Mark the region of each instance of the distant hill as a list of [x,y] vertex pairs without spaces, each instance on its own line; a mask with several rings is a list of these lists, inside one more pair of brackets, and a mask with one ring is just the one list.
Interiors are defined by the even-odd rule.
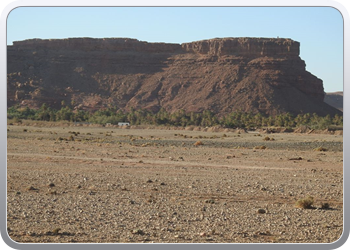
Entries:
[[235,111],[239,111],[274,115],[287,112],[294,114],[305,113],[316,113],[323,116],[329,114],[343,113],[324,102],[323,81],[305,70],[305,63],[299,56],[300,43],[290,39],[276,38],[218,38],[181,44],[149,43],[127,38],[107,38],[103,39],[81,38],[44,40],[36,39],[14,42],[12,46],[7,46],[7,106],[18,105],[33,107],[39,107],[44,103],[54,108],[59,108],[63,105],[68,105],[77,110],[95,110],[107,107],[116,107],[123,110],[138,109],[146,109],[157,112],[162,108],[169,112],[182,109],[188,112],[200,112],[207,110],[223,115]]
[[325,102],[333,107],[337,108],[339,110],[343,111],[343,92],[341,91],[338,92],[326,93],[324,101]]

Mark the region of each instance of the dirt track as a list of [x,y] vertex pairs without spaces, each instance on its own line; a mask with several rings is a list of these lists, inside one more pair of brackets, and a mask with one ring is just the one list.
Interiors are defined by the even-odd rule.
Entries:
[[[235,242],[334,242],[341,236],[343,223],[343,189],[342,136],[336,135],[283,133],[279,134],[235,133],[142,129],[128,129],[89,127],[48,127],[8,126],[8,185],[8,231],[11,238],[19,242]],[[307,196],[314,197],[313,209],[295,208],[296,201]],[[325,203],[330,203],[330,209],[320,208]],[[267,213],[259,214],[257,209],[263,209]],[[315,151],[322,146],[327,151]],[[199,140],[203,145],[193,146]],[[274,140],[265,141],[266,136]]]

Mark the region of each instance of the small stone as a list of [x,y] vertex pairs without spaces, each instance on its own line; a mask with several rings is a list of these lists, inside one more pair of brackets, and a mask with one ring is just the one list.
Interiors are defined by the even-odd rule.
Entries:
[[265,214],[266,212],[266,210],[264,209],[259,209],[258,208],[257,213],[261,214]]
[[206,200],[205,203],[215,204],[214,203],[216,202],[212,199],[208,199],[210,200]]
[[30,236],[35,236],[37,235],[33,232],[27,232],[27,235]]
[[145,233],[140,229],[135,229],[131,232],[134,234],[144,235]]

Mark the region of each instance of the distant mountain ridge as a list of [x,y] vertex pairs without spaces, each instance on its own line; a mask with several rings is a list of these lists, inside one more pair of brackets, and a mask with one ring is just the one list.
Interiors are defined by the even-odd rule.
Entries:
[[163,108],[170,112],[182,109],[188,112],[198,112],[210,110],[219,115],[239,111],[274,115],[287,112],[294,114],[305,113],[315,113],[322,115],[343,113],[324,102],[323,81],[305,70],[305,63],[299,56],[300,43],[290,39],[278,38],[218,38],[181,44],[149,43],[127,38],[108,38],[102,39],[82,38],[44,40],[36,39],[15,42],[7,48],[7,100],[8,106],[19,105],[31,107],[39,107],[44,103],[59,109],[63,104],[70,105],[75,109],[92,110],[114,106],[123,110],[138,109],[148,109],[156,112]]
[[325,102],[335,108],[341,111],[343,111],[343,91],[339,91],[337,92],[332,92],[326,93],[324,101]]

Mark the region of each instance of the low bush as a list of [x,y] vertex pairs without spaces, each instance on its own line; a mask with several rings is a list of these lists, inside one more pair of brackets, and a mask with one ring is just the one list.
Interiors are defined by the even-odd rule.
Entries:
[[205,145],[200,141],[198,141],[193,144],[195,146]]
[[319,148],[315,148],[314,151],[323,151],[321,152],[327,151],[327,149],[323,147],[317,147]]
[[296,203],[296,207],[305,209],[309,209],[313,208],[312,206],[314,202],[314,201],[313,197],[309,196],[308,197],[303,199],[299,199]]

